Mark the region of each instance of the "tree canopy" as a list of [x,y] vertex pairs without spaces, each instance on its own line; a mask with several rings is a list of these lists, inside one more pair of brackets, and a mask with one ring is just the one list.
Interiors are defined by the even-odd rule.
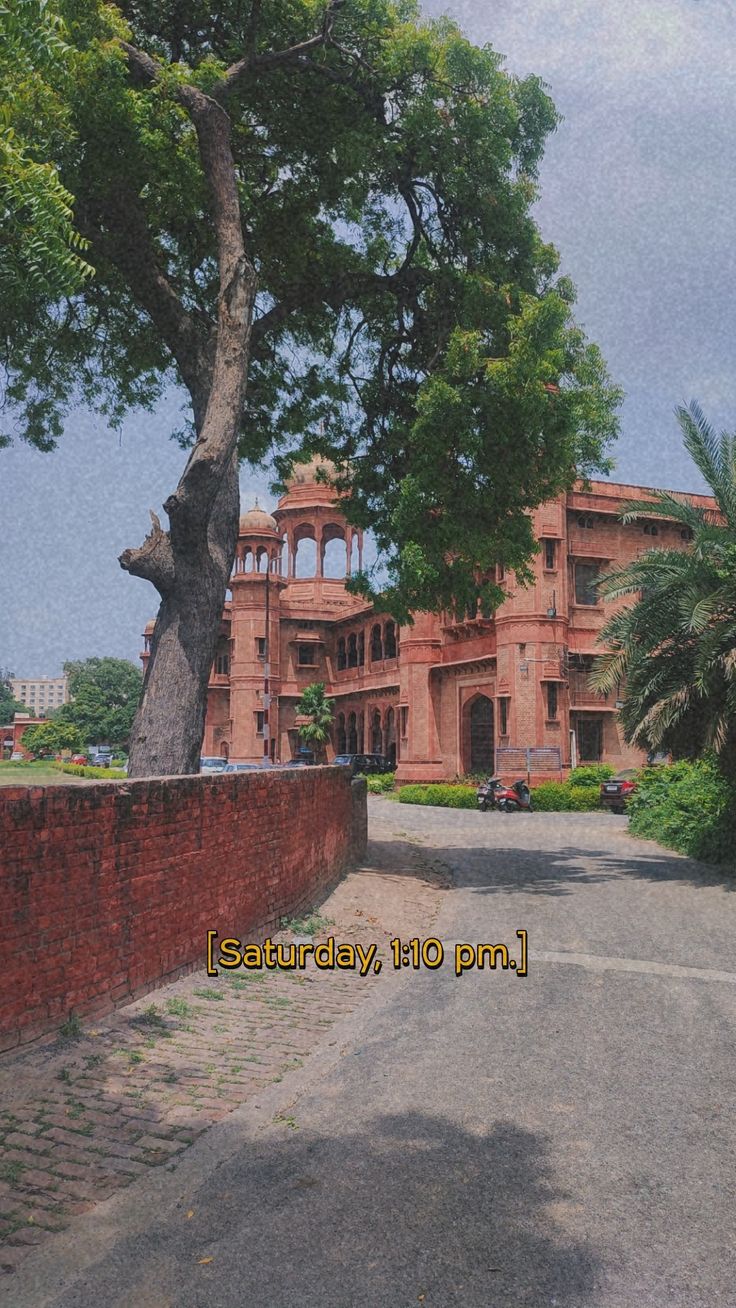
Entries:
[[634,502],[625,507],[624,521],[664,519],[677,523],[690,543],[686,548],[653,549],[602,579],[599,588],[610,600],[638,597],[614,614],[603,630],[600,639],[610,649],[598,659],[592,680],[595,689],[606,693],[625,681],[625,697],[621,717],[627,740],[648,749],[664,750],[680,758],[693,758],[712,748],[732,769],[736,751],[736,435],[715,432],[696,403],[677,411],[686,449],[711,488],[716,508],[698,506],[687,498],[660,491],[653,501]]
[[0,724],[6,724],[11,722],[16,712],[27,712],[26,706],[16,699],[13,693],[11,684],[12,672],[0,669]]
[[142,681],[142,671],[127,660],[104,657],[64,663],[64,671],[68,678],[70,700],[57,711],[54,717],[54,722],[70,724],[79,730],[84,745],[106,743],[118,747],[126,747],[139,700]]
[[23,733],[22,744],[29,752],[39,757],[58,753],[63,750],[80,751],[84,746],[84,737],[77,727],[68,722],[53,720],[29,728]]
[[341,463],[354,521],[374,530],[391,581],[384,599],[397,613],[462,600],[497,559],[521,568],[532,546],[525,510],[601,464],[617,398],[596,350],[572,320],[573,289],[531,217],[539,160],[557,114],[539,78],[514,79],[491,47],[476,48],[450,20],[422,21],[413,0],[348,0],[342,3],[254,1],[248,13],[234,0],[216,6],[56,0],[65,54],[33,61],[31,86],[12,113],[71,195],[93,273],[72,296],[42,295],[23,307],[21,332],[11,305],[2,322],[10,396],[20,435],[45,448],[55,442],[70,404],[91,403],[116,423],[134,405],[151,406],[174,381],[189,388],[193,407],[179,438],[191,441],[213,347],[219,290],[217,239],[185,83],[224,105],[229,115],[242,227],[257,277],[247,390],[239,420],[239,454],[252,460],[307,444]]

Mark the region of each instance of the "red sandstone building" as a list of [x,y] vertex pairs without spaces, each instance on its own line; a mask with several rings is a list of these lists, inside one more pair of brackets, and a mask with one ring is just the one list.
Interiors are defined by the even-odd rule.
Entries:
[[[591,587],[595,576],[653,547],[688,548],[680,526],[657,518],[624,526],[618,517],[625,501],[647,497],[647,489],[601,481],[572,491],[533,512],[540,549],[534,560],[535,582],[524,589],[510,573],[498,572],[508,597],[492,617],[418,614],[412,626],[400,627],[345,590],[345,577],[362,564],[363,534],[344,521],[335,491],[315,477],[319,459],[299,466],[272,516],[256,506],[241,518],[236,558],[210,682],[203,754],[257,761],[264,756],[266,621],[268,611],[268,753],[283,761],[296,756],[300,743],[295,707],[306,685],[320,680],[336,702],[330,753],[379,752],[396,760],[398,780],[439,780],[473,772],[520,771],[521,757],[503,751],[532,749],[547,751],[534,756],[531,770],[558,773],[575,763],[606,761],[617,767],[641,764],[643,755],[625,744],[618,719],[619,695],[599,696],[589,689],[588,678],[601,630],[612,609]],[[713,508],[707,497],[688,496],[695,502]],[[144,634],[146,663],[152,622]]]

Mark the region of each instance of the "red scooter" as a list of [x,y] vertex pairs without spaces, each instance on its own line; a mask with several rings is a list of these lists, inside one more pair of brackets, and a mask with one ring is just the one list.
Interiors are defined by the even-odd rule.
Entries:
[[490,778],[480,785],[477,792],[477,803],[480,811],[486,811],[491,808],[496,808],[500,811],[506,813],[522,811],[532,812],[533,808],[530,789],[526,782],[519,780],[509,787],[499,778]]

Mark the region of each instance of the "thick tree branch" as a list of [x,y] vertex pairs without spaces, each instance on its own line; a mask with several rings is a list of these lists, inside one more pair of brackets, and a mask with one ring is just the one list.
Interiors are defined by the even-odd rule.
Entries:
[[141,547],[126,549],[119,557],[120,566],[132,575],[138,576],[150,581],[163,597],[172,590],[175,580],[175,568],[172,547],[168,534],[162,530],[158,516],[151,509],[152,528]]
[[96,206],[96,212],[80,205],[78,217],[80,227],[100,252],[122,272],[137,303],[150,317],[175,360],[192,399],[196,429],[200,430],[204,419],[211,381],[214,325],[205,320],[199,321],[185,309],[159,264],[138,196],[120,184],[106,202]]

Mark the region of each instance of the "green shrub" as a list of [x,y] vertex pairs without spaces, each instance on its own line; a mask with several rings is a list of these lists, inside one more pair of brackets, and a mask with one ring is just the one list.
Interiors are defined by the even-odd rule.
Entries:
[[392,791],[394,787],[394,780],[395,774],[392,772],[389,773],[371,775],[366,778],[368,792],[374,794],[384,794]]
[[591,811],[599,808],[599,791],[590,785],[572,785],[568,782],[549,781],[541,783],[532,790],[532,804],[534,809],[541,812],[576,812]]
[[89,779],[99,779],[114,780],[127,779],[127,774],[121,770],[82,765],[53,763],[52,767],[60,771]]
[[416,784],[401,786],[398,796],[400,803],[437,806],[462,809],[473,809],[477,808],[476,790],[473,786],[432,783],[423,785]]
[[678,852],[713,863],[733,863],[735,859],[736,821],[734,817],[736,797],[733,785],[728,782],[712,758],[704,758],[695,762],[682,761],[671,765],[646,768],[640,774],[637,788],[627,803],[632,834],[654,839]]
[[571,770],[567,781],[574,786],[598,787],[601,783],[606,781],[615,775],[615,770],[610,764],[590,764],[579,766]]

